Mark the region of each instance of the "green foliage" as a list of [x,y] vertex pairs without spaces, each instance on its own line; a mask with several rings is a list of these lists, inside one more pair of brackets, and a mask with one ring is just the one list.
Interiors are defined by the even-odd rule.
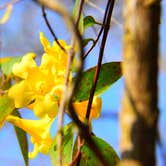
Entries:
[[93,42],[94,44],[94,39],[90,38],[85,38],[87,39],[83,39],[83,47],[85,47],[89,42]]
[[[120,62],[109,62],[111,63],[106,63],[101,66],[101,69],[97,85],[95,93],[95,95],[98,95],[104,92],[105,91],[114,83],[122,76],[121,71],[121,66]],[[75,95],[74,96],[73,101],[81,101],[88,100],[90,93],[91,88],[93,83],[96,67],[93,67],[86,71],[82,74],[81,80],[78,87]]]
[[84,18],[84,29],[88,29],[87,28],[92,26],[96,24],[101,25],[101,24],[96,21],[92,16],[87,16],[85,17]]
[[[19,143],[20,148],[24,159],[25,165],[28,166],[28,142],[26,132],[19,128],[15,126],[14,127],[16,133],[17,139]],[[20,113],[16,110],[14,112],[13,110],[13,115],[17,116],[21,118],[21,117]]]
[[[74,127],[73,123],[70,123],[65,126],[64,125],[63,132],[63,138],[62,151],[63,165],[67,165],[68,164],[72,161],[72,156],[73,140],[74,136],[73,127]],[[50,153],[52,164],[53,165],[57,165],[57,146],[56,148],[57,144],[57,137],[55,137],[55,138],[52,145],[50,149]]]
[[[95,142],[97,146],[99,151],[102,152],[103,157],[107,162],[108,164],[109,162],[109,166],[113,166],[117,165],[118,161],[119,161],[119,157],[118,156],[112,147],[107,143],[103,140],[95,136],[92,136],[93,141]],[[87,144],[84,144],[81,148],[81,159],[79,165],[80,166],[95,166],[99,165],[100,161],[96,156],[95,154],[90,148]]]
[[14,109],[15,108],[13,100],[8,97],[7,95],[2,95],[4,96],[0,96],[0,127],[2,127],[4,122],[6,118]]
[[86,16],[84,19],[84,27],[85,29],[92,26],[96,23],[95,19],[91,16]]
[[8,60],[8,61],[1,64],[1,69],[4,74],[8,76],[10,76],[12,72],[12,68],[14,64],[14,63],[19,62],[21,61],[22,57],[23,56],[16,56],[18,57],[13,57]]

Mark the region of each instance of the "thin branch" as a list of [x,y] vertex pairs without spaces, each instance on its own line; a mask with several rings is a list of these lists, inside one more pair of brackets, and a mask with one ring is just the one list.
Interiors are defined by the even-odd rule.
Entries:
[[81,137],[79,136],[78,135],[77,142],[77,151],[72,161],[69,165],[69,166],[73,166],[77,163],[81,156],[81,148],[83,144],[81,141]]
[[90,94],[87,110],[86,114],[86,118],[89,119],[90,115],[91,108],[94,95],[97,83],[99,76],[101,66],[103,57],[104,51],[105,46],[107,37],[108,35],[110,23],[111,18],[114,5],[114,2],[116,1],[112,0],[113,1],[108,0],[107,7],[108,5],[108,12],[106,9],[105,15],[106,19],[104,19],[103,25],[105,25],[104,28],[104,32],[102,40],[100,49],[98,62],[95,73],[94,77],[94,81],[91,89]]
[[62,50],[66,52],[66,51],[63,47],[58,40],[58,39],[53,30],[47,18],[47,15],[46,14],[44,5],[42,5],[42,11],[43,17],[48,28],[54,38],[55,41]]
[[[96,9],[101,13],[104,14],[104,10],[91,1],[86,1],[87,4],[92,7]],[[114,22],[117,26],[118,24],[118,26],[121,30],[123,28],[121,23],[118,21],[113,17],[111,18],[112,22]]]
[[85,54],[83,57],[83,59],[85,59],[93,49],[96,45],[104,29],[105,22],[106,20],[106,15],[108,10],[108,6],[107,4],[106,8],[103,21],[103,26],[101,26],[100,30],[97,36],[92,45],[89,49]]
[[[97,36],[92,45],[88,50],[83,57],[85,59],[93,49],[96,45],[103,31],[104,27],[104,26],[105,25],[101,26],[100,30]],[[104,14],[104,10],[102,9],[98,6],[92,2],[90,1],[86,1],[87,4],[96,9],[103,14]],[[111,17],[111,21],[112,21],[116,24],[122,29],[122,24],[119,23],[115,18]],[[105,12],[107,10],[106,8]]]
[[[66,105],[69,99],[68,100],[68,95],[65,93],[69,91],[69,80],[71,69],[72,62],[74,57],[74,48],[75,42],[73,37],[71,44],[71,48],[68,53],[69,57],[68,55],[68,61],[67,65],[65,78],[64,89],[62,97],[60,104],[59,112],[58,125],[58,131],[57,138],[58,142],[57,147],[59,149],[58,152],[59,150],[58,157],[58,165],[61,166],[62,164],[62,143],[63,135],[62,130],[63,126],[64,116]],[[78,11],[78,15],[77,15],[75,28],[78,29],[78,25],[80,18],[84,2],[84,0],[81,0],[79,4]]]

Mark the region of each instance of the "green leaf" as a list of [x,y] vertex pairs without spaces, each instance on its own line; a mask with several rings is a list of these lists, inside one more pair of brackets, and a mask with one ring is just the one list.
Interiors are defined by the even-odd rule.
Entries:
[[0,68],[2,64],[10,60],[12,57],[3,57],[1,58],[0,59]]
[[94,44],[94,39],[90,38],[85,38],[87,39],[83,39],[83,47],[85,47],[88,43],[92,41]]
[[6,119],[6,118],[14,109],[15,108],[13,100],[6,95],[2,95],[4,96],[0,96],[0,129],[2,127]]
[[[70,123],[65,126],[64,125],[63,131],[63,135],[62,152],[63,164],[61,165],[69,165],[67,164],[71,163],[72,159],[72,155],[73,141],[74,136],[73,127],[74,127],[73,123]],[[50,153],[52,164],[53,165],[57,165],[57,136],[56,136],[50,149]]]
[[[95,95],[99,95],[105,91],[114,83],[122,76],[121,71],[121,66],[120,62],[112,62],[108,63],[102,64],[101,69],[99,76],[99,77],[96,88]],[[90,69],[84,72],[83,72],[80,83],[79,84],[77,88],[77,90],[73,98],[73,101],[77,101],[80,102],[86,100],[88,100],[90,93],[91,88],[93,83],[96,67],[94,67]],[[75,79],[74,77],[73,82]]]
[[[95,142],[99,150],[102,154],[104,159],[106,160],[109,165],[110,166],[116,166],[119,161],[119,158],[114,149],[107,143],[103,140],[95,136],[92,136],[93,141]],[[79,166],[95,166],[99,165],[100,161],[99,160],[96,156],[95,154],[87,144],[84,144],[81,148],[81,157]]]
[[[26,132],[19,128],[15,126],[14,127],[16,133],[17,139],[19,143],[20,147],[24,160],[26,166],[28,166],[28,142]],[[14,110],[13,115],[17,116],[21,118],[21,117],[20,113],[16,110]]]
[[10,76],[12,72],[12,68],[14,64],[14,63],[19,62],[21,61],[22,57],[23,56],[16,56],[18,57],[13,57],[6,62],[2,63],[1,66],[2,71],[5,75]]
[[95,23],[96,25],[96,23],[95,19],[91,16],[87,16],[85,17],[84,18],[84,29],[88,29],[86,28],[93,26]]
[[[76,0],[74,5],[72,15],[74,20],[76,21],[77,16],[79,11],[78,12],[79,8],[79,1],[81,0]],[[78,26],[78,28],[80,32],[80,34],[83,34],[84,30],[84,22],[83,13],[81,12],[80,18]]]
[[88,28],[89,27],[93,26],[95,24],[102,26],[102,24],[98,22],[91,16],[88,16],[84,17],[84,22],[83,20],[84,26],[84,30]]

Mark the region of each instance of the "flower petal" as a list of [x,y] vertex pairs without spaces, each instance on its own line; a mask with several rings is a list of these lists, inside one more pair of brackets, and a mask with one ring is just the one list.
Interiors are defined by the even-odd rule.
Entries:
[[49,42],[42,32],[40,32],[40,40],[44,49],[45,53],[49,47],[50,49],[50,43]]
[[55,118],[56,114],[57,116],[58,110],[58,104],[57,99],[52,99],[52,96],[49,94],[47,94],[47,95],[43,97],[44,96],[38,96],[35,101],[30,107],[34,112],[37,117],[42,118],[46,115],[47,115],[51,118]]
[[[98,118],[100,115],[102,104],[102,102],[101,98],[97,97],[94,97],[91,109],[90,118],[89,118],[91,122],[92,117],[93,118]],[[75,109],[75,110],[79,117],[81,121],[84,121],[86,117],[86,113],[88,104],[88,101],[84,101],[82,102],[77,102],[73,103],[73,105]]]
[[14,100],[15,106],[17,108],[25,107],[26,106],[32,101],[35,99],[35,95],[31,89],[27,81],[25,80],[22,81],[14,85],[10,88],[8,92],[8,96]]
[[21,62],[18,63],[18,62],[13,65],[12,71],[14,75],[19,77],[23,79],[26,79],[27,78],[29,69],[31,69],[35,67],[36,67],[36,61],[35,63],[34,59],[36,55],[37,54],[32,53],[28,53],[22,58]]
[[22,129],[31,135],[31,141],[34,145],[34,149],[33,152],[30,152],[29,155],[30,158],[34,158],[38,153],[39,152],[46,154],[49,152],[49,149],[52,143],[52,139],[50,135],[50,128],[53,122],[53,119],[51,119],[47,116],[39,120],[32,120],[22,119],[18,117],[10,115],[7,117],[7,121]]

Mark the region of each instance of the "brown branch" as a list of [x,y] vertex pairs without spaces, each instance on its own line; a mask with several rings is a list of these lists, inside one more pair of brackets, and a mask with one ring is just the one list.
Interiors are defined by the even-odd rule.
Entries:
[[41,6],[42,10],[43,17],[48,28],[54,38],[55,41],[62,50],[66,52],[66,51],[63,47],[58,40],[58,39],[53,30],[47,18],[47,15],[46,14],[44,5]]
[[92,104],[95,91],[97,83],[99,76],[101,66],[104,52],[105,45],[109,30],[111,18],[114,5],[114,0],[110,1],[111,0],[108,0],[107,7],[108,10],[105,11],[105,18],[103,23],[104,27],[104,32],[102,40],[100,49],[98,62],[95,73],[94,77],[94,81],[91,89],[90,94],[87,110],[86,114],[86,118],[89,119],[90,115],[90,112]]
[[[61,151],[62,145],[62,141],[63,135],[62,130],[63,126],[64,116],[66,105],[69,99],[68,96],[69,95],[65,93],[69,91],[69,80],[71,69],[72,62],[75,54],[74,50],[75,42],[73,37],[71,44],[71,48],[68,53],[69,57],[68,55],[68,60],[67,65],[65,78],[64,89],[62,97],[60,104],[59,112],[58,125],[58,130],[59,134],[57,134],[57,138],[58,142],[57,145],[59,150],[58,157],[59,158],[58,161],[58,166],[61,166],[62,164],[62,149]],[[77,15],[75,28],[78,29],[78,25],[80,18],[84,2],[84,0],[81,0],[79,4],[78,11],[78,15]]]
[[156,153],[157,127],[159,113],[157,105],[158,105],[158,89],[157,85],[158,69],[159,43],[159,35],[160,13],[160,0],[147,1],[141,0],[136,0],[134,6],[132,0],[126,0],[124,4],[125,10],[124,21],[124,40],[123,51],[124,53],[122,66],[125,85],[120,116],[121,133],[120,144],[121,153],[122,155],[121,166],[127,165],[130,166],[134,166],[138,165],[145,166],[155,166],[156,164],[155,151]]

